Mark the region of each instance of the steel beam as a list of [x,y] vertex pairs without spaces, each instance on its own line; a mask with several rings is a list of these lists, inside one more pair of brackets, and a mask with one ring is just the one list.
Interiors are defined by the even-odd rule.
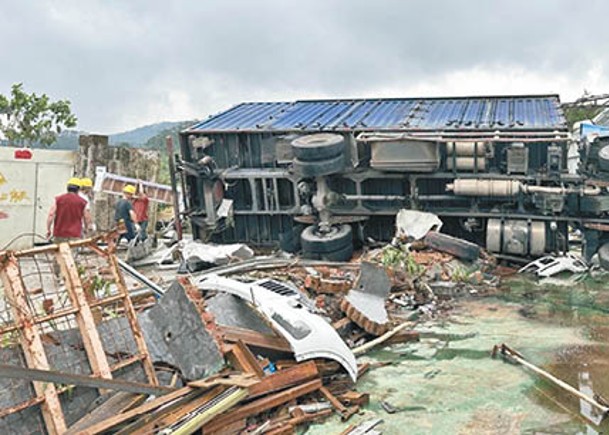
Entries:
[[93,388],[123,391],[141,394],[145,394],[157,396],[166,394],[176,389],[173,388],[113,379],[106,379],[81,375],[69,374],[50,370],[30,369],[9,365],[0,364],[0,377],[18,379],[24,379],[48,383],[74,385]]

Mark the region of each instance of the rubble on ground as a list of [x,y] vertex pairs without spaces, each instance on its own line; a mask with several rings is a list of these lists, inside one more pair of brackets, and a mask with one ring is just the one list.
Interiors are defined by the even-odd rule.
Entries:
[[[420,235],[421,219],[410,227],[402,215],[402,233],[387,247],[363,252],[348,264],[284,257],[255,257],[247,245],[210,245],[192,241],[163,251],[157,258],[176,267],[165,271],[166,282],[160,283],[118,259],[110,235],[75,243],[55,245],[19,252],[0,252],[0,273],[5,291],[0,306],[0,386],[7,391],[0,404],[0,429],[27,422],[28,432],[100,433],[104,432],[191,433],[202,428],[204,433],[291,433],[298,427],[338,414],[345,423],[369,403],[368,393],[358,390],[357,381],[374,367],[355,358],[377,347],[418,340],[417,324],[451,309],[451,302],[456,296],[489,294],[499,285],[493,258],[463,242],[428,228]],[[183,260],[196,258],[205,267],[189,267],[190,274],[177,277],[178,249]],[[343,433],[364,433],[382,423],[373,419]],[[18,369],[25,370],[26,379],[13,379]],[[382,406],[390,413],[390,402]]]

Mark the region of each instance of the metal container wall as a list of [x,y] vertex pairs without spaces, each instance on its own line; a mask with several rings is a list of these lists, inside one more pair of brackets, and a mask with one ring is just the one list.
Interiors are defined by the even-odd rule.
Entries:
[[[446,185],[459,177],[495,176],[503,171],[505,157],[513,142],[527,142],[529,166],[536,170],[546,165],[548,147],[557,141],[566,141],[568,130],[557,95],[538,95],[534,96],[318,100],[311,101],[243,103],[186,129],[181,134],[180,143],[187,193],[187,207],[191,212],[195,237],[208,238],[221,242],[246,242],[256,245],[274,245],[302,222],[304,200],[298,188],[299,178],[291,169],[292,160],[291,141],[300,136],[322,132],[332,132],[344,135],[347,166],[344,171],[326,177],[332,192],[351,197],[334,205],[331,212],[340,217],[360,216],[357,236],[385,240],[392,236],[395,214],[400,208],[411,207],[437,213],[458,231],[464,217],[468,217],[475,201],[482,207],[477,214],[483,220],[492,215],[489,199],[458,197],[446,192]],[[205,185],[212,180],[200,172],[199,162],[213,157],[215,176],[221,177],[227,186],[225,198],[232,201],[234,212],[232,225],[215,227],[209,225],[209,196],[205,195]],[[419,148],[419,152],[402,154],[401,145],[418,141],[430,143]],[[523,182],[535,180],[533,173],[521,175]],[[361,139],[361,135],[379,136],[381,141]],[[484,239],[484,230],[474,235],[479,239]]]
[[4,248],[12,239],[22,234],[28,234],[24,237],[20,237],[9,245],[11,249],[21,249],[30,247],[35,243],[44,239],[36,238],[32,234],[46,235],[46,221],[49,210],[54,201],[55,196],[65,192],[67,180],[72,176],[76,159],[76,153],[72,151],[31,149],[31,159],[15,159],[15,152],[18,148],[0,147],[0,249]]

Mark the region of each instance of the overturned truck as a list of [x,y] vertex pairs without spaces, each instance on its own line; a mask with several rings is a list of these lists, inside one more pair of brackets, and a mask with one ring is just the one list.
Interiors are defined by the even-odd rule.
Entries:
[[285,251],[301,251],[306,257],[333,260],[350,259],[354,246],[367,240],[390,240],[394,233],[395,214],[402,208],[430,211],[442,217],[443,231],[474,242],[501,256],[527,258],[568,250],[570,230],[577,229],[584,235],[584,254],[588,260],[605,240],[605,231],[609,229],[608,173],[595,163],[599,153],[588,157],[585,146],[576,158],[593,164],[580,165],[569,162],[574,146],[557,95],[493,97],[330,100],[241,104],[182,131],[180,139],[181,157],[178,163],[186,193],[188,211],[196,238],[227,242],[246,242],[256,245],[280,244]]

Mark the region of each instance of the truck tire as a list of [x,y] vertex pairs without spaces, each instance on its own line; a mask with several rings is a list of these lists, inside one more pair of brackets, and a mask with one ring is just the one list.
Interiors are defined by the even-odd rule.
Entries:
[[341,250],[347,246],[353,246],[351,225],[346,224],[338,225],[332,227],[330,232],[325,234],[318,233],[316,225],[312,225],[305,228],[301,234],[301,246],[304,253],[321,254],[330,253]]
[[291,142],[294,156],[298,159],[304,162],[310,162],[330,159],[339,155],[343,154],[345,145],[343,136],[336,134],[322,133],[304,136],[298,138]]
[[598,166],[599,170],[609,172],[609,145],[606,145],[599,150],[598,155]]
[[345,159],[343,153],[337,156],[326,160],[314,161],[305,161],[295,158],[293,161],[293,171],[304,178],[310,178],[314,177],[334,174],[339,172],[344,169],[345,163]]
[[281,251],[282,250],[289,253],[295,253],[301,250],[300,236],[303,229],[303,225],[295,225],[293,228],[279,234],[279,239]]
[[348,261],[352,259],[353,253],[353,245],[349,244],[343,248],[329,253],[321,254],[321,259],[326,261],[341,262]]
[[598,252],[599,262],[602,268],[606,270],[609,270],[609,242],[604,244],[599,248]]
[[323,253],[310,253],[304,252],[302,257],[310,259],[337,262],[341,262],[348,261],[352,258],[353,252],[353,246],[354,245],[350,244],[346,246],[335,251]]

